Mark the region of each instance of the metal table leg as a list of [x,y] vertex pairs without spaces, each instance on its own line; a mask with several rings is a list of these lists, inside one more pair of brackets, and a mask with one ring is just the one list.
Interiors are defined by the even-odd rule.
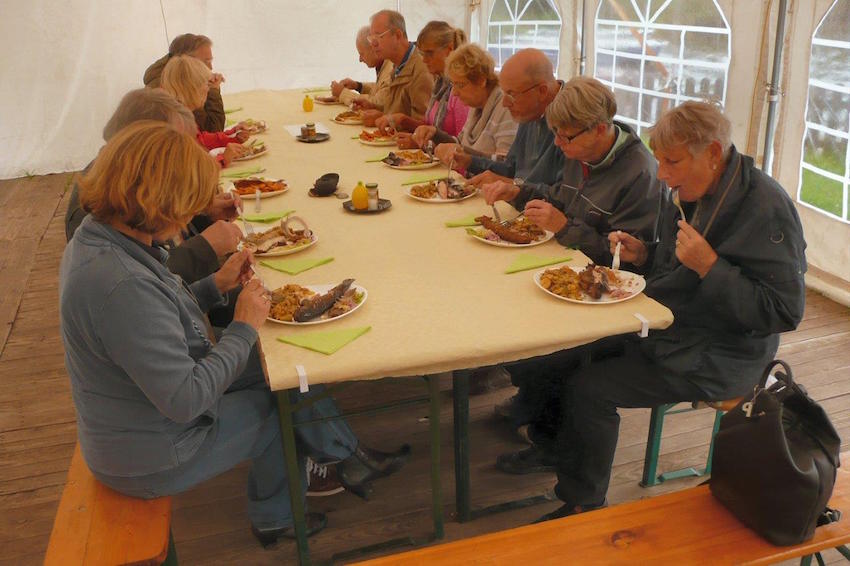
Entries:
[[453,371],[453,397],[454,457],[456,488],[456,509],[458,521],[462,523],[469,521],[471,517],[470,491],[469,452],[469,378],[472,371],[466,370]]
[[289,491],[298,551],[299,564],[306,566],[310,564],[309,545],[308,547],[305,508],[304,502],[301,496],[301,475],[302,471],[298,465],[292,414],[293,414],[288,391],[280,391],[276,393],[278,404],[282,440],[283,444]]

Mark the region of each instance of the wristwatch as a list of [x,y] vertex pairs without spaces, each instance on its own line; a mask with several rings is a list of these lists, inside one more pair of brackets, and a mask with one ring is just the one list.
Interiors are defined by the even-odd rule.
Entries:
[[518,187],[522,188],[525,182],[525,179],[519,177],[515,177],[513,180],[513,184]]

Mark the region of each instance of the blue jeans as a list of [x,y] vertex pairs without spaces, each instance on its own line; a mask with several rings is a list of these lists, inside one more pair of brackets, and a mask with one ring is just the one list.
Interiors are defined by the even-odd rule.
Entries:
[[[122,493],[135,497],[150,498],[178,494],[229,470],[242,461],[252,459],[247,488],[249,518],[255,527],[265,529],[285,527],[293,524],[276,398],[268,389],[256,355],[252,354],[245,372],[223,395],[218,406],[216,424],[194,456],[186,463],[165,471],[138,477],[118,477],[95,474],[100,481]],[[295,427],[296,437],[308,455],[320,461],[337,461],[349,457],[357,447],[357,438],[344,420]],[[339,412],[333,400],[328,397],[292,415],[296,423],[315,418],[337,416]],[[290,395],[293,402],[309,397],[296,392]],[[303,454],[298,456],[299,469],[305,469],[305,459]],[[323,388],[311,387],[311,394],[319,394]],[[306,489],[305,478],[302,474],[302,499]]]

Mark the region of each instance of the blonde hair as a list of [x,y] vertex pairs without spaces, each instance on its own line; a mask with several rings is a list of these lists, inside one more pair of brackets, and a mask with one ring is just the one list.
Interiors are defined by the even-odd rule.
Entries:
[[191,111],[200,108],[204,105],[206,98],[203,88],[208,82],[211,76],[211,71],[202,61],[188,55],[180,55],[170,58],[163,70],[161,78],[161,86]]
[[577,76],[565,83],[546,110],[546,117],[549,127],[553,129],[565,127],[582,128],[590,127],[600,123],[611,124],[617,110],[616,100],[612,91],[601,82],[593,78],[582,76]]
[[492,56],[477,45],[472,43],[467,43],[456,49],[449,54],[445,62],[446,75],[452,73],[463,77],[471,82],[477,82],[482,78],[486,79],[486,85],[489,90],[499,82],[494,69],[495,65]]
[[174,56],[192,53],[199,48],[206,45],[212,45],[211,39],[207,36],[196,34],[187,33],[175,37],[172,41],[169,48],[169,55]]
[[81,207],[103,223],[118,221],[143,232],[153,234],[183,226],[195,215],[209,207],[217,190],[219,167],[205,150],[191,137],[162,122],[145,120],[132,123],[113,136],[102,149],[91,168],[79,181],[79,195]]
[[464,31],[453,27],[445,21],[439,21],[435,20],[427,23],[420,32],[417,39],[417,48],[424,42],[431,41],[435,43],[437,47],[444,48],[450,48],[450,50],[454,50],[466,43],[466,36]]
[[151,120],[169,123],[176,126],[181,123],[184,133],[196,133],[197,126],[193,115],[190,111],[167,92],[160,88],[142,88],[129,91],[122,99],[103,130],[103,138],[106,142],[119,131],[132,122],[143,120]]
[[694,101],[687,101],[665,112],[651,128],[649,145],[652,150],[666,150],[678,146],[685,145],[691,155],[695,155],[703,150],[714,141],[718,141],[722,148],[724,156],[728,155],[731,144],[731,123],[717,103]]

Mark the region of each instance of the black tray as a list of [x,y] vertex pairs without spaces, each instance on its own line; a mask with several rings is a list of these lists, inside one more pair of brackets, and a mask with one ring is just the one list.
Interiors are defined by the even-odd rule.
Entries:
[[351,200],[348,200],[343,203],[343,208],[348,211],[353,213],[360,214],[370,214],[379,213],[390,208],[392,205],[391,201],[388,199],[379,198],[378,203],[378,208],[375,210],[363,209],[365,210],[358,210],[354,208]]
[[297,135],[296,138],[298,141],[306,143],[317,143],[325,141],[330,138],[330,134],[326,133],[318,133],[314,136],[310,137],[304,137],[300,135]]

